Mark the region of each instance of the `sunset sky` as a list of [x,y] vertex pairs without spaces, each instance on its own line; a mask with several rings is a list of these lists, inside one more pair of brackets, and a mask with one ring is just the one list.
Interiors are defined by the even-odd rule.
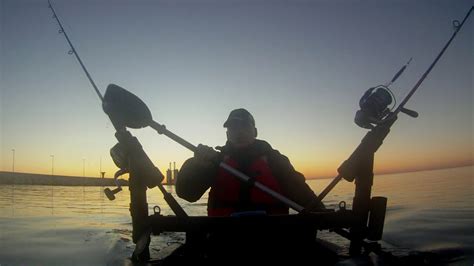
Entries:
[[[141,98],[151,110],[154,120],[193,144],[222,145],[226,141],[223,123],[232,109],[244,107],[254,115],[260,138],[268,141],[273,147],[289,157],[294,166],[308,178],[335,176],[337,168],[353,151],[367,131],[353,122],[360,98],[368,88],[388,82],[400,67],[413,57],[411,64],[392,88],[399,102],[415,84],[434,59],[453,33],[452,20],[463,20],[473,0],[322,1],[208,0],[127,1],[123,0],[54,0],[53,4],[79,54],[102,93],[110,82],[124,87]],[[15,153],[15,171],[50,174],[54,154],[54,174],[82,176],[84,163],[87,176],[99,176],[100,160],[108,178],[117,170],[109,155],[109,149],[116,143],[113,127],[101,108],[101,103],[73,55],[68,55],[69,48],[45,0],[0,0],[0,98],[1,170],[11,172]],[[473,79],[474,75],[473,14],[431,73],[407,105],[421,114],[415,119],[401,114],[376,156],[376,173],[448,167],[473,164]],[[164,172],[173,161],[178,167],[193,154],[185,148],[149,128],[131,131],[139,139],[152,160]]]

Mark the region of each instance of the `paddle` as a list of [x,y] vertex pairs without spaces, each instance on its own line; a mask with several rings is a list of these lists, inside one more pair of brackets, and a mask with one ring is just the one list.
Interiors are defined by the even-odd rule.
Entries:
[[[107,88],[106,92],[104,96],[103,105],[104,112],[108,114],[114,126],[121,125],[131,128],[141,128],[149,126],[157,131],[158,133],[166,136],[185,147],[193,152],[197,152],[197,147],[170,131],[164,125],[160,124],[153,120],[151,113],[145,103],[135,95],[121,87],[111,83]],[[219,162],[219,166],[243,182],[252,185],[298,212],[300,212],[305,208],[284,196],[278,193],[259,182],[255,181],[246,175],[223,162]]]

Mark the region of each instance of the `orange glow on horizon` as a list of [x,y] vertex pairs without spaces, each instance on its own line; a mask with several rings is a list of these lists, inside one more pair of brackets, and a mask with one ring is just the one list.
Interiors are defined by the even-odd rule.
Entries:
[[[471,159],[442,161],[432,160],[426,160],[422,162],[418,161],[409,162],[405,161],[395,162],[389,162],[383,161],[379,163],[375,162],[374,171],[375,174],[383,174],[409,172],[439,169],[460,167],[474,165],[474,161]],[[311,164],[299,164],[296,160],[293,164],[296,170],[304,174],[307,179],[314,179],[331,178],[337,176],[337,169],[343,161],[339,162],[334,162]]]
[[[472,156],[470,152],[446,153],[439,154],[437,153],[427,154],[420,151],[412,151],[411,153],[400,155],[396,152],[387,153],[386,151],[376,155],[374,169],[374,173],[379,174],[405,172],[466,166],[474,164]],[[337,169],[348,156],[349,153],[347,149],[338,153],[328,150],[320,152],[327,154],[323,157],[320,153],[315,155],[299,153],[293,150],[285,154],[290,160],[295,169],[300,172],[308,179],[331,178],[337,176]],[[29,154],[29,157],[21,157],[17,156],[15,167],[15,172],[42,174],[49,175],[52,171],[52,157],[43,155],[40,163],[33,158],[38,154]],[[57,155],[54,159],[54,175],[77,176],[83,176],[83,161],[70,159],[63,155]],[[101,165],[98,157],[95,160],[89,159],[85,161],[85,177],[100,177],[100,170],[106,172],[105,177],[113,177],[113,174],[118,170],[110,158],[103,156]],[[163,174],[165,174],[169,163],[159,156],[150,151],[149,155]],[[187,153],[176,153],[172,157],[176,159],[176,167],[179,169],[184,161],[192,155]],[[8,172],[12,171],[12,161],[4,158],[2,170]]]

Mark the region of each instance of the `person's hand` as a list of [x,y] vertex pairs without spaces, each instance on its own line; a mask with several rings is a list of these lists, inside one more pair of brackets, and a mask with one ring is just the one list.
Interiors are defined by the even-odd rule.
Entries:
[[219,153],[212,148],[208,146],[200,144],[197,147],[195,152],[194,153],[194,157],[199,160],[203,161],[207,161],[214,162],[216,161],[219,155]]

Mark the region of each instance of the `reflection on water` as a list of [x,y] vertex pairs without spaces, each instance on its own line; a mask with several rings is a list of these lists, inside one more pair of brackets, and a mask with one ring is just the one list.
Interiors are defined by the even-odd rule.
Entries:
[[[104,187],[84,187],[52,186],[10,185],[0,185],[0,217],[8,217],[49,216],[100,216],[106,220],[129,215],[128,208],[130,200],[130,196],[126,187],[119,193],[114,201],[109,201],[103,192]],[[148,202],[150,206],[150,213],[155,205],[159,205],[163,214],[173,214],[171,210],[164,201],[163,197],[157,189],[148,191]],[[205,206],[207,201],[206,194],[199,202],[191,204],[178,198],[178,202],[192,215],[205,215],[207,210],[198,207]],[[166,186],[167,190],[174,194],[174,187],[170,186]]]
[[[129,257],[133,251],[134,246],[131,240],[131,221],[129,213],[129,203],[130,197],[127,189],[119,193],[115,201],[109,201],[103,193],[104,187],[33,186],[27,185],[2,185],[0,191],[0,265],[112,265],[123,264],[123,260]],[[179,242],[184,242],[182,234],[163,234],[158,238],[154,238],[152,242],[153,246],[152,254],[166,247],[168,243]],[[173,214],[157,189],[148,191],[148,199],[151,214],[154,205],[160,206],[163,214]],[[206,212],[202,205],[194,207],[190,204],[177,199],[191,215],[204,215]],[[169,191],[173,193],[173,187],[168,187]],[[204,197],[203,202],[208,201]]]
[[[125,258],[129,257],[133,249],[130,232],[131,228],[129,212],[129,194],[126,188],[118,194],[116,200],[110,202],[103,193],[103,187],[76,187],[54,186],[4,185],[0,187],[0,265],[62,264],[114,264]],[[384,241],[396,246],[417,250],[433,251],[441,253],[454,249],[464,254],[463,262],[472,261],[474,238],[472,227],[474,220],[473,166],[461,168],[390,175],[374,177],[373,196],[388,196],[388,207],[384,235]],[[351,207],[354,188],[354,184],[343,181],[323,200],[328,207],[335,208],[342,199]],[[206,215],[207,194],[195,204],[177,199],[189,215]],[[173,214],[156,188],[147,193],[151,213],[154,205],[160,205],[163,215]],[[184,241],[182,235],[164,234],[152,239],[156,250],[166,247],[166,242]],[[315,192],[320,192],[331,180],[312,180],[308,182]],[[319,234],[341,244],[347,243],[329,234]],[[173,187],[166,187],[174,195]]]
[[[474,188],[473,184],[474,166],[458,168],[388,175],[375,177],[372,193],[373,196],[384,196],[388,198],[387,213],[385,223],[383,240],[399,247],[408,248],[412,250],[429,251],[442,254],[461,254],[462,259],[461,265],[471,265],[474,261],[474,231],[472,227],[474,223]],[[325,203],[335,208],[340,200],[351,202],[355,184],[343,181],[326,197]],[[315,180],[309,182],[314,191],[321,191],[331,180]]]

